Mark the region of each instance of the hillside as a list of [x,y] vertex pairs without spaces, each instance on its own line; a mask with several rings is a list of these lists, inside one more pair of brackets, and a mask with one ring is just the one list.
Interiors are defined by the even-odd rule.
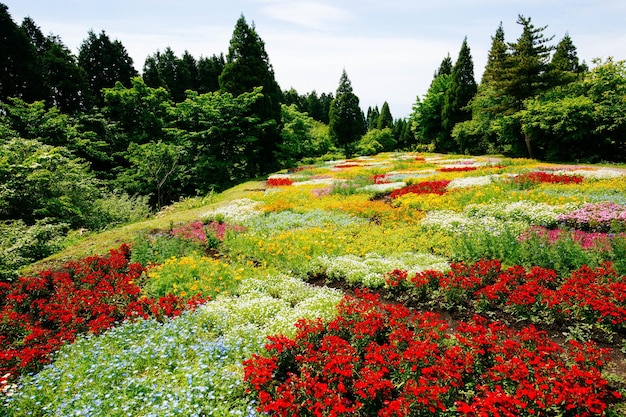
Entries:
[[[82,237],[71,247],[24,270],[21,286],[2,286],[3,372],[6,382],[3,412],[14,417],[37,410],[38,415],[263,415],[315,415],[315,411],[337,415],[475,415],[492,410],[513,410],[511,415],[623,415],[626,390],[626,279],[626,174],[617,167],[547,164],[528,159],[408,153],[389,153],[349,160],[333,161],[278,172],[264,180],[243,183],[222,193],[175,203],[150,220]],[[50,267],[68,272],[35,273]],[[75,284],[74,296],[65,289]]]

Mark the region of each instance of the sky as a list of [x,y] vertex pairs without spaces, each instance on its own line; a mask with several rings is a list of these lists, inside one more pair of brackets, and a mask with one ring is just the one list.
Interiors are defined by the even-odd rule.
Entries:
[[594,58],[626,60],[626,0],[388,0],[382,1],[362,0],[5,0],[0,1],[6,5],[14,21],[20,25],[24,17],[30,16],[45,34],[55,34],[76,55],[89,30],[98,34],[103,31],[112,39],[123,43],[140,74],[146,58],[169,47],[180,57],[186,50],[197,58],[227,53],[236,21],[242,14],[264,42],[277,81],[283,90],[293,88],[301,95],[315,90],[318,94],[336,92],[344,68],[364,111],[387,102],[395,119],[409,116],[417,98],[424,96],[440,63],[449,54],[455,62],[465,36],[472,55],[476,82],[480,80],[495,31],[502,21],[506,42],[515,42],[521,33],[521,26],[516,23],[519,15],[530,17],[536,27],[546,27],[544,34],[555,38],[550,42],[555,45],[567,34],[571,37],[581,59],[591,66]]

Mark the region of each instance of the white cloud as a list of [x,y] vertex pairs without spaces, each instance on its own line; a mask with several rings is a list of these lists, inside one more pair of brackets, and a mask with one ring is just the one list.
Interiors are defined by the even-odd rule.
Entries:
[[318,1],[302,0],[296,1],[272,1],[261,8],[263,13],[274,19],[288,22],[303,27],[316,30],[331,30],[337,28],[341,24],[354,19],[352,13],[344,9]]

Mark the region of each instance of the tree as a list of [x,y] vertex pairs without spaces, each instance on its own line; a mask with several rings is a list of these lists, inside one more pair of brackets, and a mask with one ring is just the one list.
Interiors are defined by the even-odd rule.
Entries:
[[154,195],[154,202],[158,210],[166,203],[178,196],[177,183],[180,184],[184,168],[181,162],[183,158],[183,147],[173,144],[159,141],[142,144],[131,143],[126,154],[130,167],[124,171],[118,178],[118,183],[131,193],[150,194]]
[[450,75],[452,72],[453,66],[453,62],[449,54],[442,60],[439,67],[435,72],[433,79],[434,77],[434,79],[442,75]]
[[37,52],[24,29],[16,24],[9,13],[6,5],[0,3],[0,101],[4,101],[10,97],[17,97],[29,101],[44,99],[42,95],[43,86],[41,70],[38,64]]
[[338,88],[335,95],[335,99],[331,103],[329,114],[329,126],[332,137],[338,147],[343,148],[346,158],[350,158],[353,152],[353,148],[356,143],[365,132],[366,128],[365,118],[363,112],[359,106],[359,98],[354,94],[351,83],[344,68],[341,76]]
[[504,30],[501,22],[492,38],[492,42],[490,50],[488,54],[487,62],[482,77],[481,84],[487,84],[500,81],[503,75],[504,70],[506,66],[508,55],[508,48],[506,43]]
[[248,92],[252,92],[256,87],[262,87],[263,97],[255,103],[251,110],[253,114],[263,126],[257,143],[258,149],[254,154],[256,158],[255,162],[259,173],[268,173],[278,167],[278,162],[275,157],[275,153],[278,149],[280,144],[280,131],[282,91],[275,79],[274,72],[265,49],[264,43],[255,30],[254,26],[249,26],[243,15],[237,21],[230,43],[225,66],[219,78],[220,91],[230,93],[235,96]]
[[102,89],[107,88],[112,88],[118,82],[127,87],[131,87],[131,78],[139,76],[133,65],[133,62],[122,43],[119,40],[111,41],[107,34],[103,31],[97,36],[90,30],[87,37],[82,43],[79,49],[78,60],[79,66],[85,71],[89,88],[87,96],[87,103],[88,107],[96,106],[100,107],[105,103],[102,94]]
[[567,84],[574,81],[588,70],[587,66],[579,62],[576,48],[568,33],[563,38],[557,45],[554,53],[548,67],[548,72],[547,76],[549,80],[550,85],[554,86]]
[[117,152],[125,152],[130,143],[136,143],[141,144],[153,141],[163,140],[165,136],[163,129],[168,125],[167,119],[172,106],[169,94],[163,87],[155,88],[149,88],[139,76],[131,80],[132,88],[125,87],[121,82],[117,82],[114,87],[103,89],[103,97],[105,106],[102,111],[111,121],[115,121],[125,135],[125,141],[119,141]]
[[381,109],[380,114],[378,118],[376,128],[380,130],[387,128],[393,128],[393,119],[392,115],[390,111],[389,104],[385,101]]
[[147,86],[154,88],[163,87],[170,93],[171,99],[175,102],[180,102],[184,100],[186,90],[197,90],[199,86],[197,65],[194,57],[186,51],[181,58],[178,58],[170,47],[167,47],[163,53],[158,51],[153,55],[147,58],[144,64],[142,77]]
[[219,56],[215,55],[209,58],[205,58],[201,57],[198,61],[197,65],[198,73],[198,85],[197,92],[202,93],[220,91],[219,78],[225,66],[225,59],[222,53]]
[[468,106],[478,90],[474,77],[474,66],[466,37],[461,46],[458,58],[452,70],[449,85],[445,92],[444,99],[444,104],[442,110],[442,141],[439,142],[439,149],[446,152],[458,151],[457,144],[452,138],[451,134],[454,126],[458,123],[471,119],[471,111]]
[[183,145],[187,157],[182,164],[188,168],[188,179],[182,189],[184,195],[192,195],[217,190],[223,190],[242,180],[255,176],[257,172],[257,142],[263,126],[257,118],[251,116],[251,109],[255,106],[257,101],[262,100],[261,87],[257,87],[251,92],[234,96],[230,93],[218,92],[201,94],[190,92],[186,100],[176,105],[172,112],[173,123],[167,130],[169,142]]
[[419,144],[427,145],[437,150],[437,144],[445,143],[445,138],[442,123],[442,112],[445,101],[445,95],[450,83],[451,75],[447,74],[440,74],[432,82],[427,92],[421,101],[418,97],[414,106],[413,111],[410,117],[412,130],[415,134],[416,139]]
[[368,130],[374,129],[376,128],[378,124],[378,120],[380,113],[380,112],[377,105],[373,108],[369,107],[367,113],[367,126]]

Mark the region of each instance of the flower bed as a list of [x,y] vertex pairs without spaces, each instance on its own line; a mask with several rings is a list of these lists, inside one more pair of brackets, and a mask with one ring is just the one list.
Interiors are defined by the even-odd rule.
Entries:
[[543,183],[566,184],[577,184],[582,182],[584,178],[582,175],[556,174],[544,172],[545,171],[534,171],[517,175],[513,180],[514,183],[522,185],[527,185]]
[[422,182],[415,184],[409,185],[400,189],[392,191],[390,197],[393,199],[397,198],[406,194],[433,194],[442,195],[446,193],[448,184],[450,183],[450,180],[439,180],[437,181],[428,181]]
[[0,323],[2,347],[0,353],[0,376],[4,376],[0,383],[4,383],[17,374],[38,370],[42,364],[48,362],[50,353],[56,351],[61,345],[72,342],[78,334],[87,333],[98,334],[126,318],[175,316],[188,307],[195,307],[204,300],[193,298],[187,301],[171,295],[156,299],[142,297],[139,281],[144,269],[138,264],[129,262],[129,246],[123,245],[106,256],[93,256],[67,263],[60,271],[45,270],[33,277],[22,277],[13,284],[0,283]]
[[458,415],[477,416],[500,415],[505,409],[508,416],[529,415],[557,415],[598,416],[603,414],[608,402],[620,397],[619,393],[612,391],[600,372],[606,360],[607,351],[588,344],[575,343],[562,347],[549,340],[546,335],[531,326],[516,332],[498,323],[489,323],[478,317],[451,330],[436,313],[417,313],[399,305],[384,304],[371,294],[359,292],[357,297],[345,297],[339,307],[339,315],[329,323],[307,320],[299,321],[295,338],[278,335],[269,337],[265,355],[256,354],[244,362],[244,378],[250,390],[258,398],[258,411],[269,416],[428,416],[454,412]]

